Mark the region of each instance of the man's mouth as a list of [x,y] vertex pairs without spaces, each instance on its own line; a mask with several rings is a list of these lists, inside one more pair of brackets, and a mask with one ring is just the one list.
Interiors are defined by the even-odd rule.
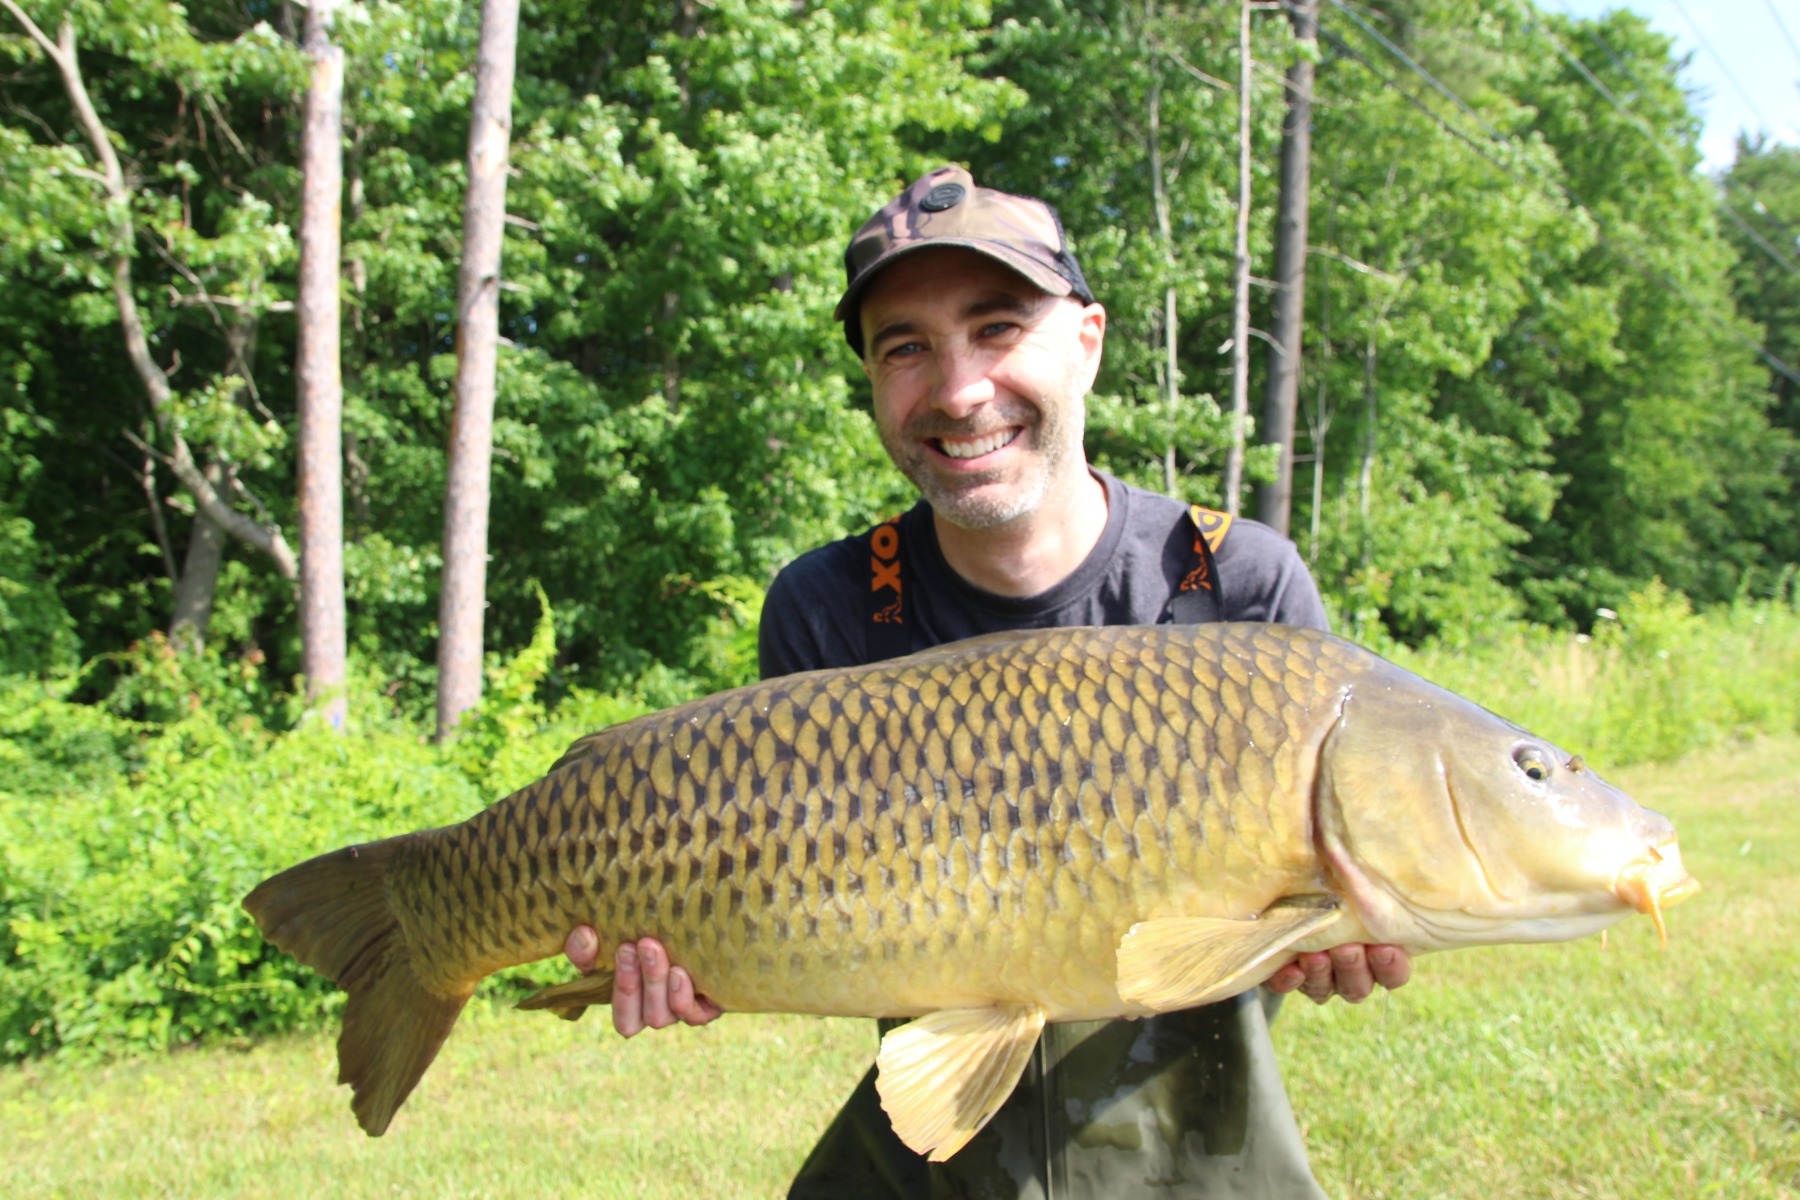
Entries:
[[1019,427],[1013,427],[980,436],[963,438],[942,437],[931,439],[931,444],[949,458],[961,460],[972,459],[997,451],[1015,440],[1022,431]]

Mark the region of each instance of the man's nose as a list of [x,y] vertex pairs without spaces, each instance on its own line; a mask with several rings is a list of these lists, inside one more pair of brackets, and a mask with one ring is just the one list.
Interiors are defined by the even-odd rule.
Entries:
[[938,409],[954,419],[962,419],[994,399],[995,388],[988,371],[985,356],[975,353],[966,345],[953,344],[940,348],[937,354],[937,375],[934,402]]

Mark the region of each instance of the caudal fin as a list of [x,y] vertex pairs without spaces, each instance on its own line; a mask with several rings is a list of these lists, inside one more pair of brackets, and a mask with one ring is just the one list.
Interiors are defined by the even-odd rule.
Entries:
[[473,989],[453,995],[432,991],[420,983],[413,952],[387,900],[386,877],[398,851],[421,835],[411,834],[380,842],[338,850],[297,865],[263,882],[242,901],[267,940],[344,988],[348,995],[338,1047],[339,1081],[353,1087],[353,1110],[362,1128],[371,1136],[380,1136],[439,1051]]

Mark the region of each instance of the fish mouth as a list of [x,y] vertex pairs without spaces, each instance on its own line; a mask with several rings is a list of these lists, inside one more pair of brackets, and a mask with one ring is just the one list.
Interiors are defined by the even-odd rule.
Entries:
[[1661,945],[1666,949],[1667,931],[1662,911],[1698,894],[1702,886],[1683,866],[1678,845],[1672,839],[1659,846],[1648,846],[1644,854],[1626,865],[1619,874],[1614,890],[1620,899],[1638,911],[1651,916],[1657,928]]

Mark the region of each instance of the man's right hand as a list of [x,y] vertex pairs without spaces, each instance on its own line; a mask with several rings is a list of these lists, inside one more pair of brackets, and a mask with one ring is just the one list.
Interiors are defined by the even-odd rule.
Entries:
[[[635,943],[623,943],[615,950],[614,975],[611,1008],[614,1028],[627,1039],[647,1028],[660,1029],[680,1021],[694,1027],[706,1024],[719,1017],[723,1011],[695,990],[690,976],[683,968],[672,965],[666,950],[657,939],[646,937]],[[565,955],[584,976],[594,971],[600,944],[596,929],[585,925],[576,928],[565,941]]]

